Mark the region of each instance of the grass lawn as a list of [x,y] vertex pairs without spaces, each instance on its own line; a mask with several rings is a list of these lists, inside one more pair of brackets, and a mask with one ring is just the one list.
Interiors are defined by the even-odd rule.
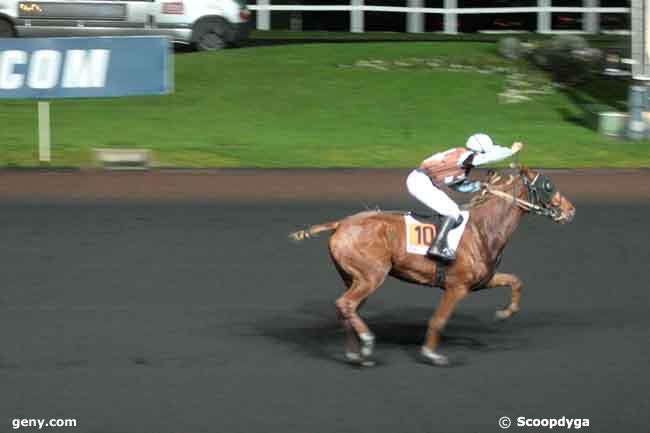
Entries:
[[[464,66],[516,67],[498,57],[495,43],[483,42],[399,42],[319,43],[252,47],[216,53],[182,53],[175,56],[176,81],[174,95],[90,100],[57,100],[51,102],[53,166],[91,166],[93,147],[135,147],[152,149],[159,165],[191,167],[411,167],[434,151],[463,144],[467,136],[476,131],[487,132],[503,145],[519,139],[527,143],[520,161],[539,167],[650,167],[650,143],[615,140],[603,137],[583,125],[580,103],[597,102],[624,108],[627,84],[603,79],[572,93],[559,89],[518,104],[500,104],[498,94],[507,89],[508,73],[482,73]],[[37,166],[36,101],[0,101],[0,166]],[[547,79],[533,73],[532,86],[547,86]],[[443,62],[439,68],[420,65],[426,59]],[[461,65],[459,70],[451,70],[450,65]]]

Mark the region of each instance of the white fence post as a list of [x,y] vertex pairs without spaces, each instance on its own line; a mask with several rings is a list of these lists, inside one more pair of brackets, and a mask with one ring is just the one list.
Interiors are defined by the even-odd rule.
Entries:
[[[424,30],[424,15],[420,12],[415,13],[407,13],[407,32],[412,33],[422,33]],[[424,7],[424,0],[407,0],[407,7],[412,8],[420,8]]]
[[[455,13],[445,13],[444,20],[444,33],[449,34],[458,34],[458,15]],[[444,0],[444,9],[456,9],[458,4],[457,0]]]
[[38,101],[37,105],[38,109],[38,130],[39,152],[39,162],[51,162],[50,126],[50,105],[48,101]]
[[350,12],[350,31],[354,33],[360,33],[364,31],[364,20],[363,11],[359,8],[363,6],[364,2],[363,0],[351,0],[351,4],[352,8]]
[[[598,33],[600,25],[600,17],[599,13],[595,12],[583,12],[583,30],[589,33]],[[583,0],[583,7],[590,8],[595,8],[599,7],[599,0]]]
[[639,80],[648,80],[646,68],[649,62],[648,52],[650,47],[650,42],[646,39],[650,36],[650,32],[646,30],[645,23],[650,5],[646,3],[649,0],[632,0],[630,13],[631,29],[631,52],[633,61],[632,68],[633,78]]
[[262,9],[258,9],[256,12],[256,26],[257,30],[271,30],[270,19],[270,11],[263,8],[265,7],[270,5],[270,0],[257,0],[257,5],[262,7]]
[[[537,33],[549,33],[551,30],[551,12],[538,12],[537,17]],[[537,3],[538,7],[551,7],[551,0],[538,0]]]

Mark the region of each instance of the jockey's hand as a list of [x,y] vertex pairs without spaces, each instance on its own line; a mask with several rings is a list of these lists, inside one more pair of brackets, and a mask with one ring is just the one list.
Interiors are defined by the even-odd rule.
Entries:
[[522,150],[523,148],[523,143],[519,142],[514,142],[511,147],[513,154],[515,154]]

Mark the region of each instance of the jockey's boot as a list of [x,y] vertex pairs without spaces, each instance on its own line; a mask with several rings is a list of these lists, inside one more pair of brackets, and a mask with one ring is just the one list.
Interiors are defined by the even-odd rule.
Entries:
[[445,217],[443,220],[439,229],[439,233],[427,252],[428,255],[446,261],[453,261],[455,257],[454,251],[452,251],[447,242],[447,237],[451,229],[457,227],[462,221],[462,215],[458,219],[451,217]]

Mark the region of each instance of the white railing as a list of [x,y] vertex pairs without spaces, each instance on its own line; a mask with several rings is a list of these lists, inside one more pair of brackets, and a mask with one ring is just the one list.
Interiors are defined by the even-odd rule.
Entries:
[[[599,32],[599,15],[604,13],[613,14],[630,14],[630,9],[626,7],[550,7],[551,0],[538,0],[538,7],[505,7],[483,8],[457,8],[457,0],[445,0],[445,4],[451,7],[433,8],[420,7],[424,0],[405,0],[410,6],[404,7],[365,5],[362,0],[350,0],[350,5],[305,5],[271,4],[269,0],[257,0],[257,4],[249,5],[250,9],[257,12],[257,30],[270,30],[270,11],[288,11],[292,12],[309,11],[329,12],[334,11],[350,11],[350,32],[364,32],[363,12],[407,13],[407,31],[415,33],[424,32],[422,14],[440,14],[444,16],[444,33],[453,34],[458,32],[457,15],[484,14],[537,13],[537,33],[556,33],[551,27],[551,13],[568,13],[583,14],[582,32],[595,33]],[[582,0],[589,6],[598,6],[598,0]]]

